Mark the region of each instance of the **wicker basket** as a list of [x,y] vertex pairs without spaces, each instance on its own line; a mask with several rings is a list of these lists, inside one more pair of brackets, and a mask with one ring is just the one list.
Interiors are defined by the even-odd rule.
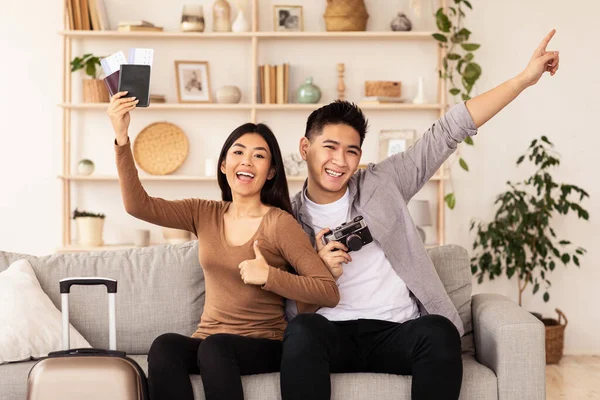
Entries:
[[[562,311],[557,308],[556,311],[558,315],[558,320],[547,318],[541,318],[545,326],[545,330],[546,364],[557,364],[563,356],[564,340],[564,332],[568,322],[567,318]],[[560,324],[562,319],[564,319],[564,324]]]
[[97,79],[83,79],[83,103],[94,103],[109,102],[109,94],[106,85],[103,80]]
[[327,0],[327,5],[324,17],[327,31],[365,31],[367,22],[369,17],[363,0]]
[[365,96],[370,97],[374,96],[393,97],[401,97],[401,82],[389,81],[365,81]]
[[133,149],[134,158],[141,169],[150,174],[155,175],[166,175],[171,173],[178,169],[183,163],[187,157],[189,149],[188,139],[180,128],[173,124],[165,122],[158,122],[145,127],[137,136],[134,142]]

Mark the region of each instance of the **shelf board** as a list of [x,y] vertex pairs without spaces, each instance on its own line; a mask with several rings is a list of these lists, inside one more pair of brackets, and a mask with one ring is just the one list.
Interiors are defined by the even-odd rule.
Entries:
[[124,38],[175,39],[248,39],[255,37],[265,39],[316,39],[320,38],[335,39],[373,39],[380,40],[384,39],[391,40],[433,40],[432,36],[433,32],[425,31],[398,32],[388,31],[335,32],[320,31],[308,32],[275,32],[267,31],[235,33],[231,32],[181,32],[173,31],[151,32],[122,32],[114,30],[100,31],[66,30],[59,31],[59,35],[71,38],[82,38],[117,39]]
[[[167,175],[161,176],[157,175],[153,176],[145,175],[139,175],[140,181],[151,181],[174,182],[217,182],[217,177],[196,176],[174,175]],[[106,175],[92,175],[88,176],[68,175],[59,175],[57,178],[68,181],[91,182],[109,182],[113,181],[116,182],[119,180],[118,176]],[[307,177],[299,176],[290,176],[286,178],[290,182],[304,182]]]
[[[135,109],[140,111],[153,110],[254,110],[252,109],[267,111],[312,111],[326,105],[326,103],[314,104],[301,104],[297,103],[289,104],[229,104],[207,103],[190,104],[174,103],[152,103],[146,108],[142,107]],[[362,110],[405,110],[409,111],[428,110],[437,110],[441,109],[442,105],[438,104],[388,103],[384,104],[357,104]],[[62,103],[58,106],[66,109],[83,110],[106,110],[109,103]]]
[[[196,110],[200,109],[213,110],[251,110],[253,106],[250,104],[230,104],[208,103],[151,103],[149,107],[140,107],[135,109],[144,111],[149,110]],[[90,110],[107,110],[109,103],[62,103],[58,106],[67,109]]]

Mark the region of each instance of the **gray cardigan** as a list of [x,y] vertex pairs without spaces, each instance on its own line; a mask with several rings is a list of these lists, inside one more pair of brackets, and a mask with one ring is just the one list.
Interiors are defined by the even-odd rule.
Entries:
[[[394,270],[400,276],[416,299],[422,314],[436,314],[444,316],[453,322],[462,337],[464,330],[459,314],[449,298],[436,272],[407,209],[407,203],[429,180],[463,140],[477,133],[477,128],[464,103],[460,103],[454,106],[442,117],[433,124],[414,145],[404,152],[392,156],[376,164],[369,164],[366,169],[359,170],[353,175],[348,184],[351,208],[350,212],[351,218],[362,215],[367,223],[374,238],[379,242]],[[302,193],[307,186],[305,181],[304,189],[292,198],[293,214],[315,244],[315,235]],[[287,309],[288,319],[296,314],[294,302],[288,302]]]

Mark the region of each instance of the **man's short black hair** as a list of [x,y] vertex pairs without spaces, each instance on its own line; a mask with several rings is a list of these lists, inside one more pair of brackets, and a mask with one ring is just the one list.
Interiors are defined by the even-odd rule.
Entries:
[[316,136],[321,135],[325,126],[335,124],[342,124],[347,125],[355,129],[358,133],[360,137],[360,146],[362,146],[368,127],[368,122],[363,113],[357,105],[346,101],[337,100],[312,112],[308,118],[305,133],[305,137],[312,142]]

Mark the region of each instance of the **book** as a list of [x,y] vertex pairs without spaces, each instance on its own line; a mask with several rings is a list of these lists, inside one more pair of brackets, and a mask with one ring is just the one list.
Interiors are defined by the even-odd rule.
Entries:
[[99,26],[99,30],[110,30],[110,27],[105,7],[104,2],[104,0],[95,0],[96,10],[98,17]]
[[117,31],[126,32],[158,32],[163,31],[163,27],[149,26],[133,26],[128,25],[124,26],[119,26],[117,30]]
[[276,65],[271,65],[270,68],[270,103],[272,104],[276,104],[277,102],[277,90],[276,69]]
[[69,23],[69,27],[70,31],[75,29],[74,23],[73,6],[72,0],[65,0],[66,2],[66,8],[67,16]]
[[264,66],[260,65],[258,68],[257,92],[257,98],[256,103],[260,104],[264,103],[263,92],[264,94]]
[[71,0],[73,1],[73,5],[74,25],[74,29],[77,30],[81,30],[82,28],[81,14],[80,7],[81,7],[80,0]]
[[263,102],[266,104],[271,104],[271,100],[270,75],[270,70],[271,66],[269,65],[265,65],[264,68],[264,72],[263,76],[264,82],[264,90],[263,94],[264,100]]
[[276,86],[277,90],[276,97],[276,103],[279,104],[284,104],[284,65],[282,64],[276,66]]
[[289,73],[290,67],[289,63],[285,63],[284,66],[284,103],[287,104],[289,103]]
[[90,15],[89,11],[88,0],[81,0],[81,10],[80,8],[81,14],[82,26],[82,30],[91,30],[90,21]]
[[95,31],[101,30],[100,27],[98,12],[97,11],[96,0],[89,0],[89,9],[90,15],[91,29]]
[[150,22],[143,20],[134,20],[130,21],[120,21],[118,22],[118,26],[146,26],[150,27],[154,26],[154,24]]

